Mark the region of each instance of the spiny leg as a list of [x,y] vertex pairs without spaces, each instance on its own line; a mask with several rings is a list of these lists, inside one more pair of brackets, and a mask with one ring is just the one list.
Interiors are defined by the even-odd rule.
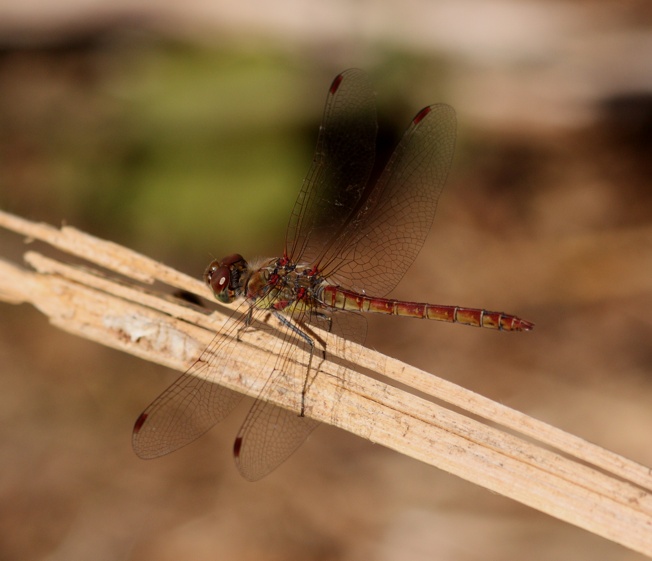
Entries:
[[245,331],[250,328],[253,320],[253,307],[249,307],[248,311],[246,313],[244,320],[243,325],[238,328],[236,336],[237,341],[241,343],[241,333]]
[[[327,343],[312,327],[318,327],[324,330],[324,326],[312,325],[303,320],[303,315],[299,318],[294,319],[295,326],[297,326],[315,342],[319,343],[321,347],[321,357],[318,364],[313,369],[316,377],[327,357],[326,351],[327,347]],[[330,333],[332,328],[332,316],[319,312],[312,311],[310,314],[310,321],[313,323],[316,317],[323,321],[328,323],[328,327],[327,332]],[[302,406],[305,410],[305,399],[311,382],[310,371],[309,371],[304,381],[304,386],[302,392]],[[315,349],[313,348],[313,354]],[[312,365],[312,356],[311,363]]]
[[[331,315],[319,312],[312,311],[311,315],[312,321],[316,318],[323,322],[327,324],[326,332],[332,333],[333,319]],[[323,340],[315,333],[307,325],[302,322],[297,322],[302,326],[304,330],[311,334],[321,345],[323,347],[322,352],[322,360],[326,360],[326,342]]]
[[305,417],[305,400],[312,367],[312,361],[314,353],[314,340],[303,330],[296,324],[294,323],[285,316],[277,311],[273,311],[274,316],[284,325],[287,327],[302,339],[308,344],[310,349],[309,354],[309,358],[307,367],[307,371],[302,390],[301,395],[300,417]]

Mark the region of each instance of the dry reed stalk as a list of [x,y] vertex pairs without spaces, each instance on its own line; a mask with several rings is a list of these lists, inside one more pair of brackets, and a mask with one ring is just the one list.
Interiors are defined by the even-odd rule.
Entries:
[[[652,470],[435,376],[361,346],[323,332],[331,361],[323,361],[311,385],[306,414],[439,468],[652,557]],[[98,239],[68,226],[59,229],[29,221],[0,211],[0,226],[29,238],[39,240],[88,262],[82,269],[31,251],[24,254],[33,271],[0,259],[0,299],[10,303],[31,303],[64,330],[184,372],[214,336],[228,316],[221,309],[211,314],[190,304],[145,287],[157,281],[210,298],[209,290],[200,282],[116,244]],[[259,398],[260,385],[252,384],[269,355],[276,352],[279,341],[267,332],[259,331],[247,334],[242,344],[252,346],[252,361],[226,373],[222,383],[230,388]],[[459,409],[462,414],[363,374],[366,369]],[[278,405],[293,408],[297,399],[280,384],[262,397]],[[305,360],[297,353],[293,360]],[[111,272],[100,272],[97,265]]]

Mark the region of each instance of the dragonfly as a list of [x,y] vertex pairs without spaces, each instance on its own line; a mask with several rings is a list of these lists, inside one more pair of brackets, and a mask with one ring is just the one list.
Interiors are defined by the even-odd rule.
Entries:
[[[375,160],[377,123],[374,92],[364,71],[352,68],[338,75],[330,85],[313,160],[290,216],[282,256],[252,263],[236,253],[210,263],[203,278],[221,304],[241,303],[195,363],[143,411],[135,423],[131,444],[141,458],[156,458],[188,445],[227,416],[244,396],[219,384],[226,370],[248,361],[249,346],[242,344],[240,333],[249,328],[267,329],[269,317],[274,315],[283,344],[262,373],[262,388],[235,439],[234,456],[238,471],[252,482],[267,475],[287,459],[320,423],[304,414],[310,372],[317,338],[313,327],[324,329],[362,343],[367,332],[363,312],[427,319],[513,332],[531,330],[534,324],[513,315],[481,309],[402,301],[386,298],[416,258],[430,230],[441,193],[452,162],[456,133],[455,111],[445,103],[427,106],[416,114],[376,182],[371,180]],[[305,368],[303,387],[296,387],[296,410],[282,409],[263,398],[293,368]],[[292,345],[303,348],[310,358],[307,367],[289,359]]]

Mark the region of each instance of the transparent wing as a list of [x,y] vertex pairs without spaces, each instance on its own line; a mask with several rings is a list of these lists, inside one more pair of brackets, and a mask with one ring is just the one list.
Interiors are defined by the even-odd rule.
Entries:
[[237,369],[239,364],[248,362],[248,347],[239,343],[237,339],[238,333],[244,326],[248,305],[244,303],[238,307],[222,330],[213,340],[193,365],[146,408],[135,423],[132,436],[132,446],[137,455],[142,458],[154,458],[167,454],[192,442],[228,415],[242,398],[242,394],[230,390],[219,384],[226,369],[230,368]]
[[286,236],[286,255],[296,262],[303,262],[316,266],[321,275],[348,288],[383,296],[396,286],[420,251],[433,221],[438,200],[444,185],[453,157],[456,125],[454,110],[447,105],[435,105],[422,109],[411,123],[377,183],[373,185],[368,184],[375,156],[376,117],[374,95],[366,75],[361,70],[352,69],[337,76],[330,87],[313,163],[307,175],[292,212]]
[[[301,415],[305,399],[309,399],[310,384],[318,374],[323,355],[316,336],[306,324],[310,323],[311,316],[324,317],[316,311],[300,310],[283,319],[278,327],[281,343],[277,360],[241,428],[234,443],[234,457],[240,473],[250,481],[258,480],[274,470],[296,451],[314,429],[318,426],[319,422]],[[288,410],[268,402],[276,393],[292,397],[294,402]]]
[[[252,481],[260,478],[273,470],[292,454],[319,423],[300,415],[306,377],[317,373],[319,360],[315,359],[310,363],[311,345],[306,341],[313,338],[289,318],[286,324],[274,325],[257,319],[268,314],[268,310],[253,310],[253,328],[267,330],[280,339],[278,354],[270,358],[258,377],[252,381],[252,388],[258,387],[258,397],[247,417],[236,441],[236,463],[243,476]],[[219,384],[227,368],[236,369],[249,362],[249,345],[237,340],[238,334],[245,327],[248,305],[244,302],[194,364],[145,409],[136,422],[132,438],[133,448],[139,457],[149,459],[165,455],[192,442],[228,415],[244,396]],[[283,409],[265,401],[278,390],[294,397],[292,410]],[[303,312],[297,314],[297,321],[307,320],[310,314]]]
[[365,72],[351,68],[335,78],[329,90],[312,165],[304,181],[291,215],[287,231],[285,253],[295,262],[313,263],[323,252],[324,248],[329,246],[335,234],[346,224],[361,198],[374,164],[377,126],[374,93]]
[[298,411],[290,411],[261,400],[257,400],[252,407],[236,439],[234,447],[234,456],[237,468],[246,480],[255,481],[260,479],[274,470],[293,454],[298,449],[308,436],[320,423],[313,419],[299,415]]
[[454,110],[448,105],[433,105],[420,111],[411,123],[375,186],[366,193],[363,203],[348,221],[337,238],[333,240],[319,265],[320,273],[331,281],[351,289],[383,296],[397,285],[418,254],[432,225],[439,198],[444,186],[454,153],[456,123]]

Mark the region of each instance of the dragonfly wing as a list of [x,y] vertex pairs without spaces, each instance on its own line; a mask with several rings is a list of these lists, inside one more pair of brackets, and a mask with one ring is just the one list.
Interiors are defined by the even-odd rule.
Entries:
[[333,242],[327,255],[320,265],[320,273],[331,281],[352,289],[383,296],[396,286],[418,254],[432,225],[438,201],[448,174],[454,153],[456,122],[454,110],[449,106],[441,104],[424,108],[416,116],[402,138],[375,186],[366,195],[356,214]]
[[241,399],[243,395],[218,384],[226,368],[237,368],[237,361],[246,361],[246,347],[239,344],[237,337],[244,324],[243,308],[248,309],[247,304],[242,304],[222,330],[203,352],[195,363],[157,398],[152,402],[138,418],[133,429],[132,440],[133,449],[140,458],[154,458],[167,454],[192,442],[228,415]]
[[236,439],[234,447],[234,456],[237,468],[245,479],[252,481],[258,480],[274,470],[294,453],[310,434],[320,424],[316,420],[303,416],[299,416],[298,412],[281,408],[268,402],[257,400],[252,407]]
[[[237,436],[234,447],[234,455],[237,466],[244,478],[253,481],[260,479],[284,462],[303,442],[319,423],[300,414],[310,394],[311,385],[319,371],[319,364],[323,359],[318,338],[306,324],[312,316],[323,317],[308,310],[295,310],[292,315],[285,316],[274,314],[277,333],[280,343],[276,359],[263,385]],[[269,402],[276,395],[293,399],[287,410]]]
[[329,244],[336,233],[345,225],[362,196],[374,163],[377,126],[374,93],[366,74],[359,69],[350,69],[337,76],[330,87],[312,165],[304,181],[291,215],[287,231],[285,253],[295,262],[313,263]]
[[228,415],[241,399],[243,395],[218,385],[196,377],[194,374],[186,374],[181,377],[152,403],[141,415],[136,422],[132,436],[133,449],[139,457],[146,459],[160,457],[176,450],[192,442],[203,434]]
[[[305,311],[287,318],[287,324],[281,327],[285,330],[283,346],[273,372],[248,414],[234,443],[234,456],[237,468],[246,480],[256,481],[273,471],[293,454],[320,423],[313,419],[300,415],[301,403],[304,398],[309,401],[311,382],[318,373],[319,364],[323,358],[316,336],[306,324],[350,336],[355,339],[364,338],[366,331],[366,320],[361,314],[341,312],[330,319],[319,313]],[[276,390],[295,397],[294,409],[285,409],[263,400]],[[298,331],[314,340],[315,344],[309,369],[305,361],[290,357],[296,347],[303,351],[306,358],[310,356],[310,346]]]

